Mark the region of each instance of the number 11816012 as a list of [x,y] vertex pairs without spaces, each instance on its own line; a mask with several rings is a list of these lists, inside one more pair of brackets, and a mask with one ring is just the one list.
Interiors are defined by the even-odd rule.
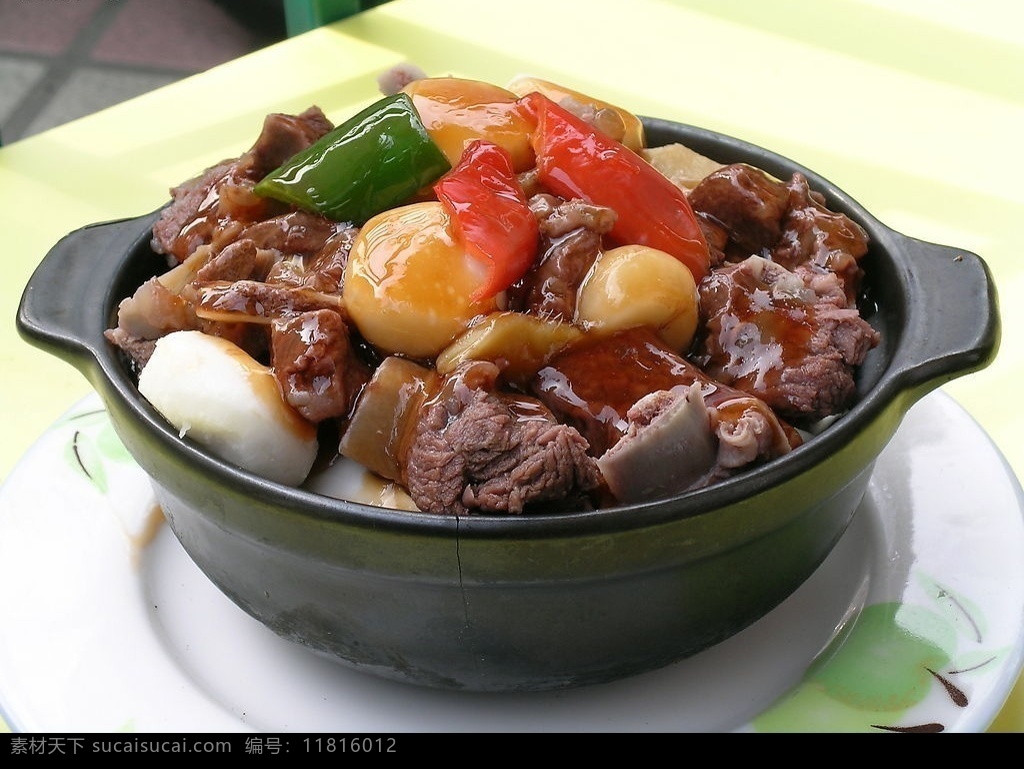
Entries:
[[344,737],[326,737],[304,738],[303,743],[307,752],[352,754],[357,753],[397,753],[397,740],[393,737],[368,737],[346,736]]

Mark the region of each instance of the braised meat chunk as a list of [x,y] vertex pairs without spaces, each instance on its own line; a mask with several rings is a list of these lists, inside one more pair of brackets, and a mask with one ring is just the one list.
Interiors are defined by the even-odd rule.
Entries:
[[271,114],[265,119],[262,132],[251,149],[238,158],[224,161],[208,169],[202,174],[172,189],[172,201],[153,227],[152,247],[156,253],[165,254],[174,261],[182,262],[201,245],[208,244],[218,247],[237,238],[241,230],[248,224],[262,220],[279,209],[279,205],[252,193],[252,187],[270,171],[330,131],[333,126],[319,108],[311,107],[299,115]]
[[261,134],[250,150],[233,160],[225,161],[171,191],[173,199],[153,227],[152,247],[156,253],[167,255],[173,269],[148,281],[119,305],[117,327],[106,332],[107,339],[122,349],[140,371],[150,357],[155,339],[178,330],[196,330],[232,341],[258,360],[268,361],[271,346],[270,325],[274,320],[321,309],[340,312],[344,269],[356,228],[307,211],[295,210],[252,193],[252,186],[269,171],[331,130],[332,126],[319,108],[311,107],[299,115],[274,114],[266,117]]
[[827,209],[821,195],[811,190],[805,177],[797,172],[785,184],[746,164],[733,164],[711,173],[692,190],[690,201],[705,223],[705,230],[719,236],[715,242],[724,260],[699,285],[701,330],[692,358],[713,378],[763,399],[782,417],[801,426],[849,409],[855,395],[855,371],[880,337],[858,311],[856,303],[863,275],[860,261],[869,250],[866,231],[846,215]]
[[317,423],[326,419],[346,417],[361,389],[371,377],[371,368],[358,355],[352,346],[348,329],[341,315],[333,310],[320,309],[274,320],[271,337],[271,364],[286,401],[310,422]]
[[498,390],[496,384],[499,371],[492,363],[472,362],[456,370],[424,406],[408,451],[405,470],[406,487],[421,511],[443,514],[474,512],[519,514],[532,504],[552,500],[566,500],[597,487],[601,478],[593,458],[587,454],[587,443],[574,428],[561,424],[537,399]]
[[772,259],[800,275],[808,282],[813,282],[817,276],[833,274],[839,278],[848,306],[855,306],[863,275],[859,260],[868,252],[868,237],[862,227],[845,215],[826,208],[819,195],[810,190],[806,178],[796,173],[787,186],[789,193],[789,207],[782,225],[782,232],[771,253]]
[[812,286],[779,264],[754,255],[740,263],[717,269],[699,285],[703,333],[695,358],[707,374],[721,382],[759,397],[788,421],[803,424],[847,410],[855,393],[855,369],[879,340],[878,332],[854,309],[845,307],[845,297],[836,274],[818,278]]
[[733,164],[714,171],[702,180],[690,193],[689,199],[713,247],[721,256],[717,263],[741,261],[752,255],[765,256],[812,281],[817,274],[834,273],[840,278],[848,304],[854,305],[862,276],[859,261],[868,251],[868,237],[863,228],[844,214],[829,210],[820,194],[811,190],[805,176],[796,172],[787,183],[780,182],[760,170],[745,164]]
[[729,239],[728,254],[739,253],[742,259],[748,255],[766,253],[772,249],[780,237],[782,220],[789,208],[789,195],[786,188],[759,170],[745,164],[731,164],[709,174],[690,193],[689,200],[695,211],[724,229]]
[[605,207],[593,205],[577,199],[568,201],[546,194],[538,194],[530,199],[530,206],[539,222],[541,237],[540,255],[535,266],[509,291],[511,308],[547,319],[571,321],[574,314],[579,286],[602,249],[604,235],[610,231],[615,221],[615,212]]

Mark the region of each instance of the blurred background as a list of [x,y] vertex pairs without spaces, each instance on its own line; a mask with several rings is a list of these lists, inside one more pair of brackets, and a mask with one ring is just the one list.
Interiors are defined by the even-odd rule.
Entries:
[[9,143],[105,108],[277,42],[287,36],[283,0],[55,0],[0,0],[0,142]]

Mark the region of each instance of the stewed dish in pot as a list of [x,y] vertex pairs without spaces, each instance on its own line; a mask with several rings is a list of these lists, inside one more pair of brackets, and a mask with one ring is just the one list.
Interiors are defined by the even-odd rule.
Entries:
[[585,510],[653,500],[712,484],[783,455],[855,402],[857,368],[880,338],[858,307],[868,233],[848,216],[831,210],[799,171],[781,180],[748,163],[719,164],[679,143],[648,150],[641,121],[626,111],[535,78],[520,78],[505,88],[456,77],[412,80],[337,127],[315,106],[298,115],[271,114],[250,150],[177,187],[153,229],[152,247],[172,265],[123,302],[108,338],[130,356],[140,373],[140,390],[181,432],[244,467],[296,486],[340,461],[356,462],[407,508],[441,514],[498,514]]
[[17,320],[26,337],[77,366],[100,392],[119,437],[147,475],[170,528],[194,562],[234,602],[277,634],[360,671],[422,686],[492,692],[548,690],[606,682],[663,666],[730,637],[764,616],[800,586],[831,552],[862,504],[875,462],[910,407],[930,390],[991,362],[1000,337],[995,288],[980,256],[895,233],[825,177],[769,150],[707,129],[643,116],[532,77],[501,86],[461,78],[403,78],[336,125],[319,108],[268,117],[250,149],[177,186],[160,211],[76,230],[50,249],[26,290]]

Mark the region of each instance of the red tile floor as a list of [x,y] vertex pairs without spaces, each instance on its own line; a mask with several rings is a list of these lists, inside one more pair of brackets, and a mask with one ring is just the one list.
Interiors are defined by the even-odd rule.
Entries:
[[0,140],[7,144],[112,105],[271,44],[285,37],[284,14],[280,0],[0,0]]

